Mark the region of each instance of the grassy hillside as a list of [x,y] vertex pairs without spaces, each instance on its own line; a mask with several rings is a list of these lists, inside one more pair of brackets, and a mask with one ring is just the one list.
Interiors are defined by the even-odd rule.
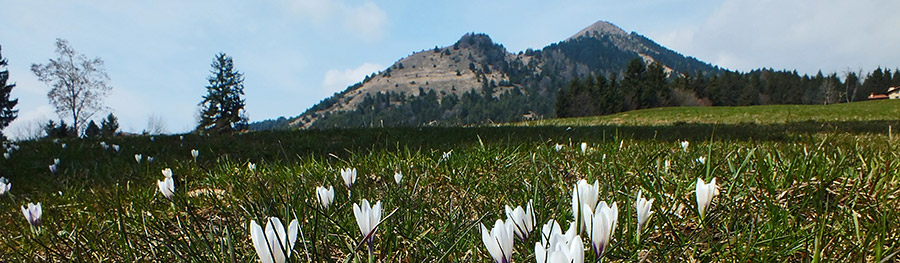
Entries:
[[[603,258],[603,262],[774,262],[871,262],[895,260],[900,247],[899,211],[900,171],[898,139],[887,136],[887,125],[897,125],[897,119],[871,117],[898,104],[884,101],[828,106],[767,106],[750,108],[761,121],[753,123],[735,108],[661,109],[626,113],[642,121],[608,126],[584,126],[592,119],[569,119],[538,127],[414,128],[260,132],[225,137],[174,136],[106,138],[105,143],[121,145],[119,151],[103,148],[98,140],[22,141],[7,159],[0,159],[0,176],[8,178],[13,187],[0,200],[0,262],[134,262],[258,262],[250,236],[249,221],[265,222],[267,216],[299,220],[300,231],[289,262],[362,262],[369,256],[350,207],[364,199],[383,201],[385,219],[375,234],[373,258],[381,262],[492,262],[479,233],[480,223],[490,227],[496,219],[505,219],[504,208],[534,202],[536,228],[525,241],[515,240],[513,262],[535,262],[534,244],[540,241],[540,227],[550,219],[558,220],[564,231],[572,219],[571,192],[577,180],[599,181],[598,199],[619,205],[618,224]],[[717,178],[720,194],[713,199],[704,220],[698,215],[694,189],[698,177],[706,181]],[[636,240],[635,194],[654,199],[651,218]],[[44,211],[40,227],[30,228],[19,208],[29,202],[41,202]],[[157,185],[163,168],[173,169],[176,191],[171,201],[161,195]],[[315,186],[334,186],[335,202],[325,210],[316,201]],[[357,167],[359,176],[352,188],[345,187],[339,169]],[[596,262],[589,235],[582,233],[586,262]],[[794,121],[779,122],[779,107],[790,107]],[[61,159],[57,174],[48,170],[55,157]],[[720,115],[722,124],[698,121]],[[394,172],[404,173],[399,184],[394,181]],[[194,148],[200,152],[195,160],[189,152]]]
[[874,121],[895,121],[900,120],[900,100],[876,100],[841,104],[821,105],[772,105],[728,107],[679,107],[646,109],[595,117],[556,119],[545,120],[523,123],[529,126],[544,125],[571,126],[611,125],[622,126],[657,126],[689,123],[698,124],[769,124],[781,124],[801,122],[827,122],[832,123]]

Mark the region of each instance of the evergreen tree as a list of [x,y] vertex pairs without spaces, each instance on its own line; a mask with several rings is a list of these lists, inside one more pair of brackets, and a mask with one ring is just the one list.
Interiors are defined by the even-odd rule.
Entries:
[[646,108],[649,102],[647,97],[650,93],[646,88],[645,81],[644,81],[646,74],[646,67],[640,57],[632,59],[626,68],[625,74],[622,83],[624,90],[630,98],[627,105],[628,109],[637,109]]
[[893,78],[891,82],[891,86],[900,86],[900,69],[895,69],[895,70],[893,74]]
[[[12,109],[17,105],[18,99],[10,100],[10,94],[15,85],[16,84],[7,84],[9,73],[6,69],[7,65],[7,60],[2,57],[0,53],[0,70],[0,131],[1,131],[10,124],[9,123],[16,119],[18,111]],[[0,132],[0,141],[4,141],[5,137]]]
[[111,137],[116,135],[119,128],[118,119],[111,112],[105,119],[101,121],[101,125],[100,129],[102,137]]
[[70,126],[63,121],[61,121],[58,125],[51,120],[45,125],[44,130],[47,135],[47,137],[55,139],[68,138],[75,137],[77,133],[74,126]]
[[214,59],[211,65],[213,69],[210,73],[214,74],[208,78],[209,84],[206,88],[208,92],[203,98],[203,101],[199,104],[201,107],[201,119],[196,131],[203,133],[230,133],[236,131],[247,130],[247,118],[244,109],[245,104],[243,86],[243,74],[234,69],[232,58],[224,53],[218,53]]
[[84,137],[87,138],[97,138],[101,136],[102,135],[100,127],[92,120],[88,123],[88,124],[84,132]]
[[644,90],[646,93],[645,104],[647,108],[666,106],[669,100],[668,95],[670,93],[667,80],[668,77],[664,70],[663,65],[658,62],[654,62],[647,66],[647,67],[644,79]]
[[863,82],[861,89],[861,93],[857,94],[859,100],[866,100],[869,95],[874,94],[884,94],[889,85],[889,81],[886,81],[884,71],[879,67],[869,74]]
[[[569,96],[566,88],[559,88],[557,92],[555,106],[555,113],[558,118],[565,118],[570,116],[568,112],[568,108],[570,107]],[[577,79],[572,81],[569,87],[576,85]]]

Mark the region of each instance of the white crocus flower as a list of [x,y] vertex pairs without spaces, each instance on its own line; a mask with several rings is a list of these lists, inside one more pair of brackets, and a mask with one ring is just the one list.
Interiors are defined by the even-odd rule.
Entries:
[[135,154],[134,157],[136,162],[139,163],[142,161],[143,157],[141,154]]
[[102,148],[107,149],[109,148],[109,146],[105,141],[101,141],[99,144]]
[[10,152],[5,152],[3,155],[5,159],[9,159],[11,157]]
[[558,152],[563,149],[563,145],[561,144],[556,144],[555,146],[555,150]]
[[594,184],[590,184],[585,180],[583,179],[578,181],[573,188],[572,199],[572,212],[574,220],[579,227],[586,226],[587,223],[577,224],[582,218],[586,211],[582,211],[581,208],[587,205],[591,211],[596,207],[599,196],[599,181],[595,180]]
[[158,188],[165,198],[172,200],[172,198],[174,194],[174,179],[171,177],[167,177],[162,180],[158,180]]
[[370,206],[370,203],[365,199],[363,199],[361,205],[355,204],[353,206],[354,215],[362,235],[367,243],[368,243],[370,254],[373,248],[374,236],[382,217],[382,206],[380,201],[377,201],[374,206]]
[[55,158],[53,161],[53,164],[58,166],[60,163],[61,162],[59,158]]
[[702,156],[701,156],[697,158],[697,161],[702,164],[705,164],[706,162],[706,157]]
[[401,182],[403,176],[402,172],[396,172],[394,175],[394,179],[395,183],[399,185]]
[[256,169],[256,164],[251,162],[248,162],[248,169],[251,171],[255,171]]
[[58,169],[58,165],[56,164],[50,164],[48,167],[50,171],[52,174],[56,174]]
[[640,239],[640,235],[642,229],[649,219],[653,212],[651,210],[652,204],[655,199],[651,198],[649,201],[642,197],[642,192],[640,189],[636,199],[635,207],[636,205],[637,225],[637,229],[636,233],[639,241]]
[[555,220],[551,219],[547,223],[542,226],[541,233],[541,242],[539,243],[547,244],[550,242],[550,238],[555,235],[561,235],[567,240],[572,241],[576,236],[577,226],[575,222],[570,222],[568,230],[564,233],[562,232],[559,224]]
[[119,152],[120,150],[120,146],[116,144],[113,144],[112,147],[114,151]]
[[148,163],[152,163],[154,161],[154,157],[150,156],[148,156],[147,159]]
[[581,147],[581,151],[582,153],[586,153],[586,152],[588,148],[588,146],[586,142],[582,142],[580,146]]
[[67,148],[67,144],[66,143],[62,143],[61,146],[62,149],[66,149]]
[[528,237],[530,233],[534,228],[535,223],[535,219],[533,211],[533,200],[530,200],[527,204],[526,208],[524,210],[520,205],[513,210],[509,205],[505,206],[505,210],[507,217],[507,221],[512,221],[514,225],[514,233],[520,240],[524,242]]
[[11,186],[11,185],[5,177],[0,177],[0,195],[4,195],[5,194],[10,190]]
[[328,208],[333,201],[334,199],[334,190],[333,186],[329,186],[328,190],[324,187],[321,186],[316,188],[317,197],[319,202],[323,208],[324,209],[328,209]]
[[172,178],[173,174],[172,170],[170,168],[166,168],[162,170],[161,169],[161,173],[167,178]]
[[601,201],[594,211],[591,211],[587,205],[584,206],[585,211],[584,218],[586,225],[586,231],[591,241],[592,247],[597,258],[601,257],[606,250],[611,240],[616,228],[618,215],[618,209],[615,202],[610,208],[605,201]]
[[679,144],[681,144],[681,149],[682,147],[683,151],[687,151],[688,148],[690,143],[688,142],[690,141],[683,141]]
[[340,170],[341,176],[345,184],[348,188],[351,188],[357,177],[357,172],[356,168],[346,168]]
[[580,236],[575,234],[575,223],[570,224],[570,228],[564,235],[561,231],[559,225],[556,221],[551,219],[542,229],[542,241],[535,243],[535,258],[537,263],[584,263],[584,250],[582,241]]
[[41,203],[33,204],[35,203],[28,203],[27,206],[22,206],[22,211],[24,216],[29,223],[33,227],[39,227],[41,223],[41,219],[42,213]]
[[297,219],[291,221],[286,232],[282,223],[277,217],[269,217],[264,232],[262,228],[255,220],[251,220],[250,226],[251,238],[260,261],[264,263],[283,263],[290,257],[293,247],[296,242],[299,227]]
[[559,225],[555,220],[551,219],[541,227],[541,242],[539,243],[543,243],[545,244],[549,242],[549,239],[552,235],[557,234],[562,234],[560,225]]
[[718,188],[716,184],[716,179],[714,178],[707,184],[700,178],[698,178],[696,184],[696,189],[695,191],[698,209],[702,221],[704,219],[706,214],[706,210],[709,205],[714,197],[719,194]]
[[514,238],[513,229],[514,228],[513,223],[509,221],[505,222],[498,219],[490,231],[482,224],[480,226],[482,236],[482,240],[490,256],[494,259],[495,263],[507,263],[511,262],[513,251]]

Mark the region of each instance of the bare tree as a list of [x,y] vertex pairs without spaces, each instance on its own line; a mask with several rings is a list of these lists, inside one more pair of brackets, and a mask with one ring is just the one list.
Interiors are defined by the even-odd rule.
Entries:
[[167,131],[165,120],[161,117],[155,114],[151,114],[148,119],[147,129],[144,131],[148,134],[153,135],[165,134]]
[[36,140],[46,136],[45,129],[44,130],[47,120],[42,118],[43,119],[37,119],[31,120],[20,125],[16,127],[15,135],[16,133],[17,140]]
[[79,54],[69,46],[68,40],[56,39],[56,52],[58,56],[56,59],[50,59],[48,64],[32,64],[32,72],[37,76],[39,80],[46,83],[52,87],[47,96],[56,109],[56,113],[61,117],[71,117],[73,124],[77,131],[81,130],[85,121],[89,119],[95,114],[105,109],[103,105],[103,100],[113,88],[106,83],[110,79],[105,70],[103,60],[99,58],[88,59],[85,55]]

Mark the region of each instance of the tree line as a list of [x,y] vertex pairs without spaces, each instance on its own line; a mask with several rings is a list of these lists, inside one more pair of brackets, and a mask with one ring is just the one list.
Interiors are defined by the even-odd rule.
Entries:
[[889,69],[878,68],[861,78],[861,73],[849,72],[841,78],[835,73],[824,75],[821,71],[814,75],[801,75],[795,71],[760,69],[744,73],[735,71],[724,70],[717,74],[699,71],[693,74],[678,74],[671,77],[664,65],[654,62],[646,65],[640,57],[630,61],[621,78],[615,73],[607,74],[598,74],[581,79],[573,79],[567,87],[559,89],[556,98],[555,110],[558,117],[577,117],[610,114],[625,111],[648,108],[674,106],[741,106],[775,104],[828,104],[866,100],[870,94],[882,94],[890,86],[900,86],[900,70],[895,70],[892,74]]

